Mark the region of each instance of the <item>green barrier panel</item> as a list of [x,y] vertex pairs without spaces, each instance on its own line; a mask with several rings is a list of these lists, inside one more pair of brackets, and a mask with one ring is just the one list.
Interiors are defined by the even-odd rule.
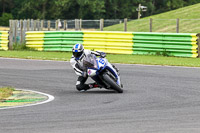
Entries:
[[61,45],[44,45],[43,48],[61,48]]
[[178,36],[180,37],[176,36],[177,37],[167,36],[159,35],[157,36],[153,35],[155,36],[140,35],[134,35],[133,40],[150,40],[148,41],[152,40],[165,41],[170,41],[177,42],[175,41],[182,42],[191,42],[192,37],[190,36],[184,37],[186,36],[180,36],[182,37]]
[[59,35],[52,34],[48,35],[50,34],[45,34],[44,38],[80,38],[83,36],[80,34],[69,35],[57,34]]
[[43,51],[61,51],[61,48],[44,48]]
[[197,52],[198,54],[197,47],[198,49],[197,40],[197,34],[179,33],[152,33],[138,32],[134,32],[133,35],[134,35],[133,40],[134,44],[133,45],[133,54],[147,54],[150,52],[151,54],[157,52],[163,52],[163,54],[167,54],[173,56],[180,56],[185,55],[182,57],[196,57],[198,56]]
[[81,43],[82,45],[83,41],[62,41],[62,44],[65,45],[72,44]]
[[139,47],[152,48],[152,47],[157,48],[161,48],[165,49],[169,48],[174,49],[192,49],[193,48],[192,45],[172,45],[168,44],[156,43],[157,44],[153,43],[134,43],[133,47]]

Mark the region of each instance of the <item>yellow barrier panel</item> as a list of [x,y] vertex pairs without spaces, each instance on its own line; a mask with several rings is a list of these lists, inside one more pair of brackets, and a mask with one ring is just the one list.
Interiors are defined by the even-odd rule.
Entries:
[[8,31],[0,31],[0,49],[4,50],[8,50],[8,45],[9,41],[8,38],[9,34],[8,36]]
[[134,37],[132,33],[130,32],[106,32],[96,31],[92,31],[90,32],[83,32],[83,44],[86,49],[101,51],[108,53],[123,54],[132,54],[133,52],[132,45],[133,47],[133,37]]

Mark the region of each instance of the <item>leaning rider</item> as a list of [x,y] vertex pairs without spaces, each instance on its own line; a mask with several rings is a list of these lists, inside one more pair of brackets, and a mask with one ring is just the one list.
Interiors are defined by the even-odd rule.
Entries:
[[106,53],[97,51],[92,51],[84,49],[83,45],[81,44],[75,44],[72,49],[73,54],[70,60],[70,64],[71,64],[76,74],[79,76],[76,83],[76,87],[78,91],[85,91],[92,88],[96,88],[100,86],[99,85],[95,83],[85,84],[86,80],[87,80],[88,76],[86,71],[83,71],[83,61],[86,56],[86,55],[91,54],[95,54],[93,55],[100,56],[102,58],[106,57]]

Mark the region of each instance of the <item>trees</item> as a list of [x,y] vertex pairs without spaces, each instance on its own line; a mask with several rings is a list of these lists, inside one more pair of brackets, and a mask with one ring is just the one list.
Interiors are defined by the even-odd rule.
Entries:
[[13,18],[12,14],[8,13],[4,13],[3,13],[1,18],[0,16],[0,25],[4,26],[8,26],[9,24],[9,20],[12,19],[13,19]]
[[47,6],[50,5],[51,1],[50,3],[50,0],[25,0],[20,3],[21,6],[19,10],[18,11],[18,17],[22,18],[23,19],[31,18],[34,19],[45,19],[47,14]]
[[0,7],[1,5],[0,10],[0,15],[2,15],[4,13],[9,12],[10,9],[14,7],[13,0],[0,0]]
[[174,9],[193,4],[199,3],[199,0],[22,0],[0,0],[0,17],[4,13],[11,13],[14,19],[73,19],[77,18],[86,19],[98,19],[102,18],[107,19],[115,19],[124,18],[137,19],[137,13],[136,9],[139,3],[143,5],[148,7],[147,12],[142,12],[142,17],[160,13],[163,12]]
[[104,0],[57,0],[56,2],[55,0],[56,12],[58,13],[53,15],[57,18],[73,19],[77,18],[88,19],[98,19],[104,17],[105,10],[104,7]]

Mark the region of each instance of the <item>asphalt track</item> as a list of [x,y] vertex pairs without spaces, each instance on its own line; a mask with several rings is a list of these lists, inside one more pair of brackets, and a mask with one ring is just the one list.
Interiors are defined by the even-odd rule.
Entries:
[[121,75],[124,85],[124,94],[119,94],[102,89],[101,90],[97,89],[82,93],[76,91],[75,87],[76,77],[68,62],[48,61],[26,60],[6,59],[0,58],[0,86],[12,86],[16,88],[19,88],[43,92],[54,96],[55,100],[45,104],[34,106],[19,108],[0,110],[0,133],[85,133],[200,133],[200,68],[194,68],[172,67],[155,66],[125,65],[115,64],[121,71]]

